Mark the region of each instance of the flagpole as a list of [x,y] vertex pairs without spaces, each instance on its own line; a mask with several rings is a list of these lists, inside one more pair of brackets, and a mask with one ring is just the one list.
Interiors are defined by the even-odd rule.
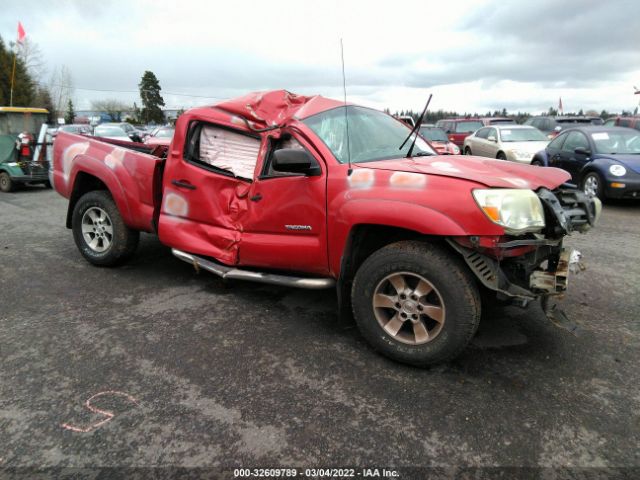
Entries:
[[[11,81],[10,98],[10,106],[13,106],[13,98],[14,82],[16,65],[16,61],[17,53],[15,49],[14,51],[14,55],[12,73]],[[17,45],[16,48],[17,50]]]

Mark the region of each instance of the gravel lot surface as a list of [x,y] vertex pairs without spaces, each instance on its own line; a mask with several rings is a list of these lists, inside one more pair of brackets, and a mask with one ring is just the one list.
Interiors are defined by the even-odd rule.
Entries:
[[451,363],[426,370],[400,365],[375,354],[363,341],[354,325],[338,322],[333,291],[313,292],[242,282],[225,283],[178,260],[154,236],[144,234],[137,254],[129,264],[115,269],[95,268],[82,259],[64,222],[67,202],[53,191],[33,187],[0,197],[0,470],[21,467],[204,467],[223,468],[279,466],[315,467],[368,466],[640,467],[640,325],[640,203],[606,204],[600,225],[589,234],[571,236],[567,243],[582,251],[588,270],[570,279],[570,291],[562,307],[582,327],[582,336],[575,337],[549,323],[537,304],[526,310],[510,307],[486,309],[477,337],[463,355]]

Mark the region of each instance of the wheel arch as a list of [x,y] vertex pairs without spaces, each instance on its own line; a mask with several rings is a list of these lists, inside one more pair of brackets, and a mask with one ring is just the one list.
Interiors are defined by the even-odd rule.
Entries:
[[128,207],[124,199],[124,194],[119,183],[115,179],[106,180],[96,175],[83,170],[78,170],[73,177],[73,184],[69,198],[69,203],[67,212],[66,223],[67,228],[72,228],[72,217],[75,206],[80,198],[88,192],[99,190],[108,191],[112,197],[126,224],[129,216]]

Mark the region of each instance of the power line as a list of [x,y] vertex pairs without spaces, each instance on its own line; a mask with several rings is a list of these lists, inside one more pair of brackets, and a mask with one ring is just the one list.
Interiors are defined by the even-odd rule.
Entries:
[[[75,90],[92,91],[100,92],[119,93],[140,93],[141,90],[124,90],[106,89],[86,88],[76,87],[71,85],[55,84],[48,84],[41,82],[35,82],[42,86],[50,86],[54,87],[67,88]],[[197,95],[181,93],[169,92],[160,90],[163,95],[183,96],[186,97],[199,98],[203,98],[221,100],[225,100],[229,97],[208,96],[204,95]],[[152,91],[148,89],[143,90],[144,91]]]

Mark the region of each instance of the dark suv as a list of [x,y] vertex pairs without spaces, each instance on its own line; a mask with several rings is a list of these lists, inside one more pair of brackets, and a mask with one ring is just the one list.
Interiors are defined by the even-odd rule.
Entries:
[[458,119],[443,119],[437,121],[436,126],[443,129],[451,142],[462,148],[465,138],[484,126],[481,120],[476,118],[460,118]]
[[561,131],[566,128],[572,127],[594,125],[602,125],[603,121],[600,117],[584,116],[536,116],[534,117],[528,118],[524,125],[530,125],[537,128],[547,135],[549,138],[553,138]]

